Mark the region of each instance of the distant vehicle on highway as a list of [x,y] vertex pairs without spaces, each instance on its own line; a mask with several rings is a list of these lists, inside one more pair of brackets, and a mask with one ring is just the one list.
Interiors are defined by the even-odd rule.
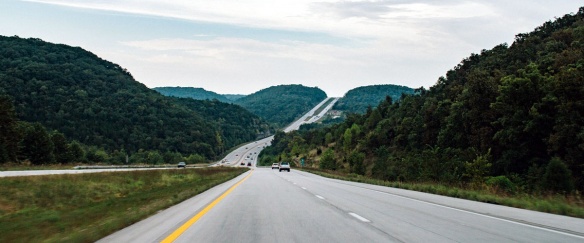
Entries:
[[186,168],[186,163],[184,162],[179,162],[177,166],[179,168]]
[[241,162],[240,165],[242,165],[242,166],[246,164],[243,162]]
[[252,165],[250,161],[249,163],[248,161],[247,166],[251,166]]
[[279,164],[277,163],[273,163],[272,165],[272,169],[279,169]]
[[279,166],[279,172],[281,172],[283,170],[287,170],[287,172],[290,172],[290,164],[287,162],[281,162]]

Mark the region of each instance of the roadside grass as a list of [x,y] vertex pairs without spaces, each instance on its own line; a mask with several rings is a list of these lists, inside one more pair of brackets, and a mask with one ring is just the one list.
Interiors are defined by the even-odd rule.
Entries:
[[213,167],[215,168],[157,170],[95,173],[67,175],[56,175],[0,178],[0,242],[93,242],[162,210],[194,196],[217,185],[234,178],[249,170],[246,168]]
[[329,178],[383,186],[423,192],[476,201],[519,208],[542,212],[568,216],[580,218],[584,218],[584,198],[577,192],[570,195],[551,194],[547,195],[535,195],[524,193],[510,194],[498,191],[491,188],[487,188],[478,190],[465,188],[458,186],[434,184],[430,183],[409,183],[386,181],[364,177],[364,176],[353,174],[346,174],[339,172],[324,171],[319,169],[309,168],[302,168],[301,170]]

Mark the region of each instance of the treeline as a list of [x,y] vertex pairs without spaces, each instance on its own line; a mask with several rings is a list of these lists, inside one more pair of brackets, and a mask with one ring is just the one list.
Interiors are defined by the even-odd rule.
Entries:
[[226,103],[232,103],[233,101],[229,99],[224,96],[211,91],[208,91],[202,88],[186,87],[156,87],[152,89],[166,96],[169,96],[185,98],[190,98],[198,100],[217,100]]
[[268,125],[258,117],[238,106],[209,101],[188,100],[172,97],[166,97],[134,80],[130,73],[118,65],[99,58],[93,54],[77,47],[48,43],[38,39],[26,39],[0,36],[0,94],[9,95],[14,105],[16,117],[20,120],[32,123],[39,122],[50,131],[59,131],[69,138],[83,144],[96,147],[108,153],[123,151],[129,155],[143,151],[174,152],[187,155],[195,154],[207,159],[213,159],[227,149],[245,141],[250,141],[267,132]]
[[394,100],[399,100],[403,94],[414,94],[414,89],[405,86],[386,84],[388,85],[379,85],[363,86],[350,90],[340,99],[334,105],[333,109],[343,111],[347,113],[357,113],[364,114],[369,106],[376,107],[386,96],[390,96]]
[[74,140],[67,139],[64,134],[56,130],[52,131],[45,128],[41,123],[37,122],[31,123],[19,120],[17,119],[11,99],[4,94],[0,99],[0,164],[10,162],[29,162],[33,165],[84,163],[135,164],[151,164],[176,163],[180,161],[184,161],[190,164],[199,163],[205,163],[208,159],[199,154],[188,154],[184,155],[179,152],[173,151],[149,151],[141,149],[135,152],[130,154],[124,150],[107,151],[100,147],[96,146],[89,146]]
[[264,89],[250,95],[240,98],[234,102],[262,118],[274,124],[279,127],[284,127],[307,112],[327,97],[326,93],[317,87],[307,87],[300,85],[279,85]]
[[273,142],[273,148],[262,155],[262,161],[283,160],[297,161],[305,157],[309,166],[360,174],[384,180],[411,182],[433,182],[474,187],[487,187],[511,193],[518,191],[567,193],[584,189],[584,7],[577,12],[547,22],[530,33],[517,35],[514,43],[509,47],[505,44],[468,57],[428,89],[421,88],[418,95],[406,95],[397,103],[389,96],[375,108],[367,110],[364,115],[349,115],[344,123],[321,129],[306,129],[286,135],[278,132]]

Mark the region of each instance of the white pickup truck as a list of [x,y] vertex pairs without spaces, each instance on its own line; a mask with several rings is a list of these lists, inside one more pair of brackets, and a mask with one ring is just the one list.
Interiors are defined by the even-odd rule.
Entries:
[[279,168],[279,172],[283,171],[281,170],[287,170],[285,171],[290,172],[290,164],[287,162],[281,162]]

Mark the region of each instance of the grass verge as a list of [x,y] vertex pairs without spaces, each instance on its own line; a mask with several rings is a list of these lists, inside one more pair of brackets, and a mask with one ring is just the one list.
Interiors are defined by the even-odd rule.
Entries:
[[244,168],[234,168],[216,167],[214,168],[113,172],[82,174],[0,178],[0,242],[93,242],[159,211],[183,201],[217,185],[234,178],[248,170]]
[[473,190],[449,185],[445,185],[426,183],[411,183],[395,182],[379,180],[353,174],[346,174],[309,168],[302,168],[301,170],[329,178],[383,186],[423,192],[476,201],[507,206],[555,214],[580,218],[584,218],[584,201],[580,194],[576,193],[568,196],[555,194],[553,195],[534,195],[523,193],[513,195],[489,190]]

